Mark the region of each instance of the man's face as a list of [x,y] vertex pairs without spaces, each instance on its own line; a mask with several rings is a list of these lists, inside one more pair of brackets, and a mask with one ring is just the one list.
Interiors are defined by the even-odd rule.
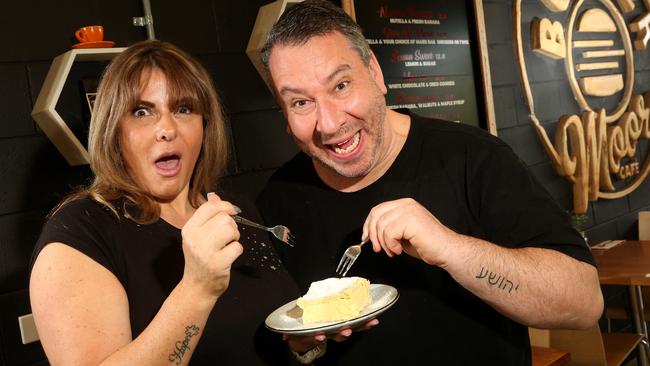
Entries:
[[269,67],[278,99],[288,121],[287,129],[301,150],[313,158],[315,163],[329,168],[342,176],[351,178],[364,176],[370,172],[383,152],[383,137],[385,125],[386,106],[384,96],[386,92],[382,74],[376,59],[372,56],[370,64],[365,66],[360,56],[344,36],[336,31],[323,36],[314,37],[303,45],[291,46],[278,45],[273,48],[270,56]]

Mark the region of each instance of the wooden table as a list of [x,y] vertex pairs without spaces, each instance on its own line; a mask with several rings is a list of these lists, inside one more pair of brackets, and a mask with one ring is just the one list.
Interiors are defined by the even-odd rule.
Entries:
[[[650,241],[633,241],[627,240],[612,248],[608,249],[595,249],[592,251],[595,259],[599,274],[600,283],[606,285],[623,285],[628,287],[635,326],[637,332],[648,337],[648,331],[643,310],[644,306],[641,294],[641,286],[650,286]],[[648,360],[647,355],[650,355],[650,349],[647,344],[640,343],[641,350],[641,362],[643,366],[648,366]]]
[[532,366],[559,366],[567,364],[571,359],[570,354],[568,351],[545,347],[533,346],[531,347],[532,355]]

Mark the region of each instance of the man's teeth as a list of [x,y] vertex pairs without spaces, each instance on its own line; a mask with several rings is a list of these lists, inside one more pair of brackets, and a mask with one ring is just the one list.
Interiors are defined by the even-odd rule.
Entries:
[[346,154],[352,152],[358,146],[360,139],[360,134],[358,131],[354,136],[351,143],[346,147],[342,148],[338,146],[334,146],[334,151],[338,154]]

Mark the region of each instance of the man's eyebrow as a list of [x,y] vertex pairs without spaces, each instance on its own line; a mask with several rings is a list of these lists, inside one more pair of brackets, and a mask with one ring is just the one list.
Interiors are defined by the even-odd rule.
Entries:
[[338,66],[326,79],[327,82],[330,82],[335,78],[341,73],[346,71],[351,70],[351,66],[348,64],[342,64]]
[[[337,77],[340,73],[351,70],[351,66],[348,64],[341,64],[329,75],[325,79],[328,83]],[[279,94],[283,96],[289,93],[301,94],[302,90],[300,88],[296,88],[285,86],[280,89]]]
[[285,86],[280,89],[279,94],[283,96],[290,93],[297,94],[301,94],[301,90],[298,88],[294,88]]

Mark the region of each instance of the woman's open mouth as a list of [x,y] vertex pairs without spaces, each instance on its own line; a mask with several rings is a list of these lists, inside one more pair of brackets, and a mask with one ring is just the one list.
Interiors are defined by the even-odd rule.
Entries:
[[159,173],[164,176],[173,176],[177,174],[180,170],[181,164],[181,160],[180,155],[176,154],[170,154],[168,155],[164,155],[155,161],[155,165]]

